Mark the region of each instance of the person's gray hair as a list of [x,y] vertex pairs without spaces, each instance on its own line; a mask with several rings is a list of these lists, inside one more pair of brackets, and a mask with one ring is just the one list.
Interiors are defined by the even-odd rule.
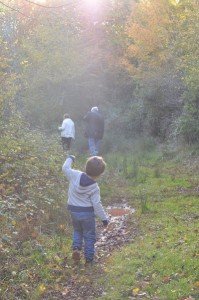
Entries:
[[92,107],[91,110],[91,112],[94,112],[99,110],[97,106],[96,107]]
[[70,118],[70,115],[67,113],[66,112],[63,116],[64,119],[69,118]]

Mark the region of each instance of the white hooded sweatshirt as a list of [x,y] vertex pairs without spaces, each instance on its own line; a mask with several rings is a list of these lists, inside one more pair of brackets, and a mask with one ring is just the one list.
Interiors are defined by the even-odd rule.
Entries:
[[69,118],[67,118],[63,120],[62,126],[61,126],[58,128],[61,132],[61,137],[65,137],[67,138],[71,137],[71,138],[75,139],[75,127],[74,122]]
[[71,167],[73,163],[73,159],[70,157],[68,157],[63,165],[62,170],[66,175],[69,181],[68,200],[68,210],[79,212],[84,211],[89,211],[93,210],[96,216],[103,221],[108,220],[108,218],[102,206],[100,196],[100,190],[98,184],[93,180],[85,173],[78,170],[72,169]]

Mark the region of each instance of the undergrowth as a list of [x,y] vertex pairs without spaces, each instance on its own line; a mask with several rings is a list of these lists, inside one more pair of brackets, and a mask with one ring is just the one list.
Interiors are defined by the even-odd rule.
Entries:
[[[199,254],[198,233],[199,218],[198,187],[197,188],[198,177],[197,172],[190,177],[190,169],[192,169],[190,162],[182,164],[176,163],[177,159],[167,160],[157,158],[155,165],[143,159],[139,165],[139,169],[136,177],[129,178],[125,188],[128,195],[132,196],[128,198],[131,205],[136,208],[136,214],[131,217],[138,219],[140,231],[138,236],[133,243],[113,255],[107,260],[105,282],[102,278],[103,285],[105,283],[106,291],[100,299],[106,300],[135,299],[181,300],[186,299],[198,299],[199,295],[199,284],[198,271],[199,267],[198,258]],[[144,172],[146,180],[144,182],[139,180],[140,176],[139,172]]]
[[[146,143],[141,149],[126,153],[113,153],[104,156],[107,163],[107,170],[100,180],[101,192],[103,205],[120,204],[122,199],[130,206],[135,209],[135,214],[129,216],[128,224],[131,231],[131,225],[135,219],[139,228],[139,233],[137,237],[131,244],[122,246],[119,252],[109,253],[108,258],[104,257],[104,269],[99,272],[97,266],[92,276],[92,284],[85,275],[83,266],[78,274],[73,267],[71,257],[71,240],[72,230],[67,208],[67,183],[61,171],[61,167],[66,157],[57,141],[44,135],[39,131],[26,130],[22,120],[18,120],[19,124],[14,123],[2,128],[3,136],[0,147],[1,156],[0,177],[1,181],[0,186],[0,258],[1,262],[0,275],[0,294],[2,300],[30,299],[66,299],[68,291],[65,286],[66,282],[71,282],[76,288],[85,286],[87,294],[92,285],[93,293],[89,299],[119,300],[132,299],[170,300],[195,299],[199,298],[198,289],[199,284],[198,273],[198,186],[199,164],[196,158],[193,165],[190,158],[175,156],[159,152],[152,148],[148,152]],[[77,151],[73,151],[77,158],[73,167],[83,169],[87,157],[86,153],[80,155]],[[95,287],[100,287],[99,292],[94,292]]]

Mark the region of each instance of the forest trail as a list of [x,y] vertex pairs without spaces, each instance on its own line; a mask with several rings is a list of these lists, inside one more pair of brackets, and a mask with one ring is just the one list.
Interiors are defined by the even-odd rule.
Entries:
[[44,295],[43,300],[52,299],[83,300],[94,300],[101,296],[104,292],[103,287],[100,283],[99,280],[103,275],[107,266],[106,261],[115,251],[119,251],[125,244],[132,242],[138,233],[138,224],[132,218],[129,224],[129,217],[134,213],[134,209],[127,206],[120,206],[114,205],[108,207],[106,209],[110,217],[110,222],[107,228],[104,228],[99,221],[96,226],[97,236],[97,240],[95,246],[96,252],[94,265],[89,268],[85,268],[83,258],[79,265],[75,265],[71,266],[66,263],[62,268],[68,268],[71,273],[71,277],[69,281],[65,282],[57,282],[62,285],[62,291],[60,294],[60,286],[58,291],[50,291]]

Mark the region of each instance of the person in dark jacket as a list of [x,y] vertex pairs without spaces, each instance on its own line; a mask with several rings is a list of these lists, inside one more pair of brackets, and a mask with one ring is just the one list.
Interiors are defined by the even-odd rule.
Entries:
[[92,107],[90,111],[84,116],[84,120],[85,120],[87,124],[86,125],[85,135],[88,139],[88,144],[89,148],[90,156],[97,156],[99,153],[100,140],[102,140],[104,132],[104,118],[102,114],[99,111],[98,107]]

